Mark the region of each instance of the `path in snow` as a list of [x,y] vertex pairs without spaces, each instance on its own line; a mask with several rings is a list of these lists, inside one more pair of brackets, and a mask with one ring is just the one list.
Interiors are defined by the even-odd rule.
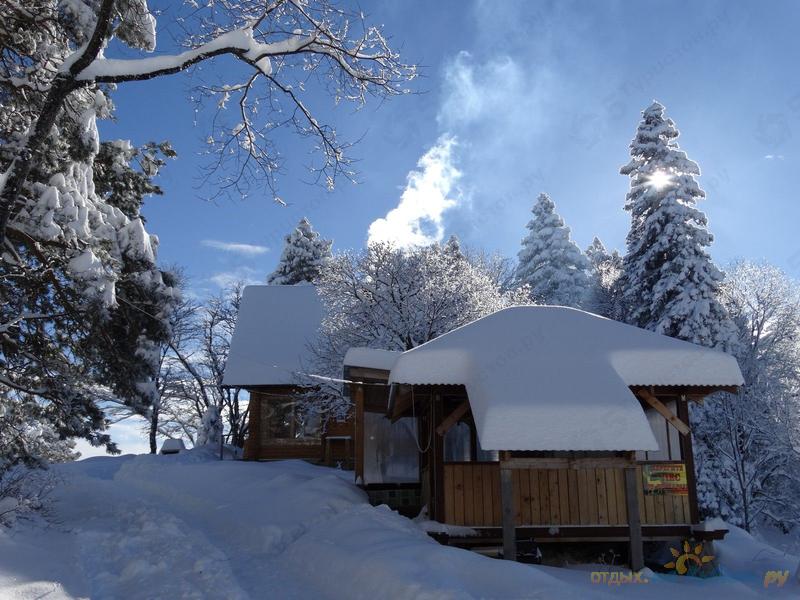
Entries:
[[[247,488],[258,488],[270,483],[277,489],[281,482],[257,477],[257,473],[244,469],[237,487],[231,487],[231,481],[214,481],[214,472],[249,465],[206,461],[189,458],[142,456],[123,460],[101,458],[63,466],[67,483],[59,492],[56,514],[58,520],[70,525],[79,549],[79,561],[88,581],[92,598],[148,599],[159,598],[222,598],[234,600],[265,597],[296,598],[319,597],[319,591],[304,585],[302,579],[285,577],[276,567],[275,558],[294,536],[282,528],[259,523],[258,513],[263,513],[269,497],[265,492],[260,499],[246,493]],[[282,476],[284,483],[299,485],[298,478]]]

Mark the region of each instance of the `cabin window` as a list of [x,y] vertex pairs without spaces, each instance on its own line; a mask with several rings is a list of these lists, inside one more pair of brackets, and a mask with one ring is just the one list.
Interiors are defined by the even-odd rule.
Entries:
[[380,413],[364,412],[364,480],[367,484],[390,483],[415,483],[419,481],[419,444],[424,449],[429,440],[418,440],[417,433],[416,419],[408,417],[399,419],[393,423]]
[[290,396],[283,397],[271,397],[262,404],[262,420],[265,437],[272,439],[289,439],[318,438],[320,421],[318,415],[308,415],[298,409],[296,400]]
[[[659,451],[637,451],[636,456],[637,460],[656,461],[678,461],[682,460],[680,447],[680,433],[671,425],[667,421],[662,415],[652,408],[649,407],[645,409],[645,414],[659,446]],[[674,400],[663,403],[673,414],[677,414],[676,402]]]

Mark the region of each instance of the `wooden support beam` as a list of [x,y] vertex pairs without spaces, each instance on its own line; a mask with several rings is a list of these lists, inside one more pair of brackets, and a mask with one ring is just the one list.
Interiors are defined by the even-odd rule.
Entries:
[[448,430],[454,426],[469,409],[469,404],[468,400],[464,400],[448,415],[436,429],[436,433],[440,436],[445,435]]
[[516,561],[516,528],[514,507],[512,470],[505,467],[505,463],[501,463],[500,475],[501,491],[502,517],[503,549],[503,553],[504,559],[509,560]]
[[636,467],[626,467],[624,471],[626,502],[628,518],[630,541],[630,566],[633,571],[639,571],[644,567],[643,550],[643,543],[640,508],[639,502],[638,491],[639,482]]
[[394,390],[394,404],[391,408],[390,418],[392,423],[396,422],[400,418],[408,411],[412,408],[412,404],[414,400],[414,395],[412,394],[411,387],[393,384]]
[[656,386],[631,386],[631,389],[635,392],[641,389],[646,389],[658,397],[673,397],[687,395],[705,397],[716,392],[726,392],[734,394],[739,390],[738,386]]
[[648,390],[644,389],[640,389],[635,393],[644,401],[658,412],[674,427],[684,436],[688,435],[691,431],[690,427],[676,416],[654,395]]
[[604,458],[599,457],[581,458],[534,458],[516,457],[508,459],[505,464],[507,469],[571,469],[575,470],[601,468],[616,468],[632,466],[635,460],[620,456]]

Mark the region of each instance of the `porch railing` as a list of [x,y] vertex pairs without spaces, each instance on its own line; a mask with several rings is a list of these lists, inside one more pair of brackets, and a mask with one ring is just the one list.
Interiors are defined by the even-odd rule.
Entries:
[[[513,472],[513,492],[516,526],[623,525],[628,524],[623,468],[550,468],[546,469],[516,468]],[[444,491],[445,523],[456,525],[498,527],[502,526],[499,463],[444,463]],[[691,523],[688,496],[671,493],[644,492],[643,465],[637,465],[642,525],[687,524]]]

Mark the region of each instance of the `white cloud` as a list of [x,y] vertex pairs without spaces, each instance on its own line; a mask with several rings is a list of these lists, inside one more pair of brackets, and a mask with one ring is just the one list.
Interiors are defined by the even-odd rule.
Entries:
[[418,170],[411,171],[407,177],[407,184],[401,195],[398,205],[387,213],[387,215],[372,222],[369,228],[368,242],[391,242],[403,248],[433,243],[441,240],[445,234],[442,222],[444,212],[458,204],[461,197],[457,185],[462,173],[455,167],[453,154],[456,143],[455,139],[449,136],[442,136],[433,147],[420,158],[417,164]]
[[497,233],[496,239],[516,238],[519,225],[506,214],[531,201],[531,197],[545,186],[543,165],[547,159],[534,151],[549,123],[545,116],[553,77],[549,69],[504,53],[492,53],[480,59],[463,50],[445,64],[437,118],[440,138],[420,159],[417,169],[408,174],[408,182],[397,206],[384,217],[373,222],[369,229],[368,241],[390,241],[403,247],[428,244],[443,239],[445,229],[458,235],[467,243],[485,243],[484,234],[488,229]]
[[[528,125],[539,116],[532,111],[533,84],[519,63],[509,56],[494,56],[483,62],[477,62],[469,52],[462,51],[444,68],[444,94],[438,117],[439,122],[448,129],[485,123],[488,119],[494,127],[501,124],[517,135],[527,134],[519,129],[520,124]],[[516,123],[516,131],[512,126]]]
[[[106,431],[111,437],[123,454],[140,454],[149,452],[149,443],[145,431],[146,421],[143,417],[133,416],[122,421],[111,424]],[[97,456],[108,456],[104,447],[93,447],[85,440],[79,438],[76,442],[76,448],[81,454],[81,459]]]
[[255,277],[260,273],[256,269],[245,266],[241,266],[229,271],[219,272],[211,276],[209,280],[221,288],[225,288],[237,282],[243,281],[246,284],[255,284],[262,283],[261,278]]
[[781,155],[775,155],[769,154],[764,156],[764,159],[769,160],[775,160],[775,159],[779,160],[783,160],[785,156]]
[[265,246],[243,243],[231,242],[227,242],[216,240],[208,239],[203,241],[200,243],[204,246],[220,250],[227,252],[236,253],[248,256],[254,256],[263,254],[269,251],[269,248]]

